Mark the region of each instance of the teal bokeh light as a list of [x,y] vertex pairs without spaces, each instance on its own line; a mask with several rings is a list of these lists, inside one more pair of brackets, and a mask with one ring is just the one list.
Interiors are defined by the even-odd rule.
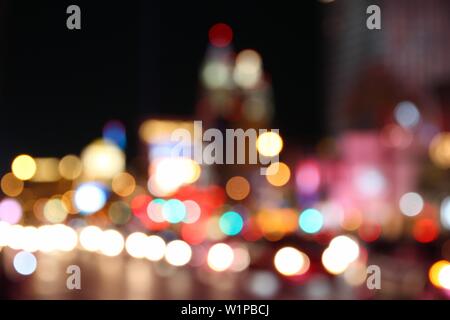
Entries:
[[243,219],[239,213],[232,211],[228,211],[221,216],[219,222],[219,226],[222,232],[228,236],[232,236],[236,235],[240,233],[242,229],[244,224]]
[[299,218],[299,225],[301,229],[302,230],[307,233],[312,234],[319,232],[323,226],[323,217],[322,215],[318,210],[314,209],[306,209],[306,210],[302,212]]
[[174,223],[173,224],[181,222],[186,216],[186,209],[184,205],[180,200],[175,199],[171,199],[169,200],[164,202],[162,208],[162,212],[164,219],[170,223]]

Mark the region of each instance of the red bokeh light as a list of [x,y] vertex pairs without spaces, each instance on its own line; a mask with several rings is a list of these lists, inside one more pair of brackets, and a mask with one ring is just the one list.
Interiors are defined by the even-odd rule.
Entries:
[[193,224],[183,224],[181,228],[181,236],[183,240],[192,245],[197,245],[201,243],[206,240],[207,234],[207,219],[202,219]]
[[428,243],[434,241],[437,237],[439,233],[439,229],[437,224],[434,220],[426,218],[417,221],[414,226],[412,231],[413,233],[414,238],[419,242],[424,243]]
[[147,208],[148,204],[152,201],[152,197],[148,195],[142,194],[138,195],[132,199],[131,204],[131,209],[134,215],[138,217],[143,216],[147,216]]
[[358,234],[361,239],[366,242],[373,242],[379,239],[380,235],[381,235],[382,229],[380,225],[376,224],[363,224],[358,230]]
[[224,23],[217,23],[210,28],[209,33],[209,40],[212,45],[216,47],[222,48],[227,46],[231,43],[233,36],[233,32],[231,28],[231,27]]

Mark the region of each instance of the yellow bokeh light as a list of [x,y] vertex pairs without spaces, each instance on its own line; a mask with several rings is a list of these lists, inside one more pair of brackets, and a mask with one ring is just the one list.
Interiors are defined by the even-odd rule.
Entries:
[[442,284],[440,280],[440,275],[442,270],[446,267],[450,267],[450,262],[444,260],[440,260],[432,265],[428,272],[430,282],[436,287],[441,289],[442,285]]
[[58,168],[59,170],[60,175],[64,178],[68,180],[72,180],[76,179],[81,175],[82,171],[82,163],[80,159],[75,155],[67,155],[60,160]]
[[59,160],[55,158],[35,158],[36,167],[36,171],[34,175],[31,180],[35,182],[55,182],[61,178],[58,168]]
[[11,167],[12,171],[12,172],[18,179],[23,180],[29,180],[35,175],[37,167],[35,161],[31,156],[27,155],[18,155],[14,160]]
[[207,236],[209,240],[214,241],[219,241],[225,238],[226,235],[221,231],[219,224],[219,217],[215,216],[211,216],[207,221],[207,229],[206,227],[207,232]]
[[79,212],[79,211],[74,204],[74,200],[75,192],[74,190],[69,190],[63,194],[61,198],[62,204],[66,211],[71,214],[75,214]]
[[449,290],[450,290],[450,265],[446,265],[448,266],[444,266],[439,273],[438,278],[439,283],[444,289]]
[[352,238],[344,235],[341,235],[336,237],[331,240],[329,245],[324,251],[322,255],[322,263],[326,270],[330,273],[335,275],[340,274],[346,271],[349,266],[358,259],[360,252],[359,244]]
[[234,200],[241,200],[245,199],[248,195],[250,191],[250,185],[248,181],[248,180],[243,177],[239,176],[235,176],[235,177],[230,178],[226,184],[226,192],[229,197]]
[[116,175],[124,170],[125,166],[125,153],[116,145],[109,141],[100,139],[93,142],[84,149],[81,156],[85,178],[96,179],[103,179],[107,180],[111,179]]
[[124,172],[122,172],[115,176],[112,181],[112,190],[118,195],[124,197],[126,197],[133,193],[136,187],[136,183],[135,179],[131,174]]
[[66,218],[68,213],[64,206],[62,201],[58,198],[54,198],[47,201],[47,202],[44,206],[43,213],[45,218],[48,222],[55,223],[59,223],[63,222]]
[[343,275],[346,283],[352,286],[359,286],[363,284],[366,280],[367,276],[367,267],[365,263],[358,261],[357,261],[353,263],[349,265],[349,266],[345,271]]
[[357,209],[351,209],[344,213],[343,219],[342,219],[340,224],[343,229],[348,231],[352,231],[356,230],[361,226],[363,219],[361,211]]
[[44,207],[48,200],[47,198],[39,198],[34,202],[32,210],[34,214],[34,215],[40,222],[44,222],[46,223],[49,222],[45,219],[44,214]]
[[283,141],[281,137],[278,133],[274,132],[263,132],[257,139],[256,146],[259,153],[264,156],[269,157],[273,157],[279,154],[283,147]]
[[235,68],[233,72],[233,78],[236,83],[241,87],[245,89],[250,89],[256,86],[260,81],[262,77],[262,63],[260,55],[256,51],[249,49],[241,51],[237,56]]
[[2,177],[1,182],[1,189],[7,196],[11,197],[15,197],[21,194],[23,190],[24,186],[24,185],[23,181],[17,178],[11,173],[7,173]]
[[436,135],[432,140],[430,144],[429,150],[429,154],[431,159],[434,163],[437,166],[444,169],[450,168],[450,132],[443,132]]
[[142,123],[139,129],[139,135],[142,140],[147,143],[164,143],[172,140],[171,136],[175,130],[180,129],[186,130],[191,133],[192,138],[194,131],[194,125],[192,121],[176,121],[164,120],[152,119],[146,121]]
[[279,240],[287,234],[294,232],[298,229],[298,216],[295,210],[287,208],[281,209],[266,209],[258,213],[257,216],[256,221],[260,230],[261,230],[264,235],[264,237],[270,241],[275,241]]
[[348,268],[349,264],[345,259],[340,259],[339,254],[336,250],[332,250],[331,248],[326,248],[328,249],[325,249],[322,255],[322,263],[326,270],[331,274],[335,275],[343,273],[347,268]]
[[200,177],[201,171],[199,164],[191,159],[180,157],[168,157],[166,158],[161,158],[151,164],[150,169],[150,178],[148,182],[148,188],[151,193],[156,196],[161,197],[169,196],[178,190],[183,185],[193,183]]
[[266,177],[267,180],[271,185],[279,187],[284,185],[287,184],[290,178],[291,174],[289,167],[285,164],[281,162],[276,162],[278,163],[273,163],[267,168]]
[[185,159],[182,164],[184,165],[186,174],[185,183],[187,184],[191,184],[195,182],[200,178],[201,172],[201,168],[199,164],[195,161],[190,159]]

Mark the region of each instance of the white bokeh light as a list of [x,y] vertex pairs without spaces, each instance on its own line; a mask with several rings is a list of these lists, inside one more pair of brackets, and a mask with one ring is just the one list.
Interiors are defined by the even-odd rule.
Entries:
[[450,229],[450,196],[448,197],[447,197],[442,201],[440,211],[441,222],[444,228],[449,229]]
[[99,227],[95,226],[87,226],[81,230],[79,237],[79,240],[81,245],[85,250],[93,252],[99,250],[101,243],[102,230]]
[[190,246],[185,242],[181,240],[175,240],[168,243],[166,248],[165,257],[166,261],[170,264],[174,266],[182,266],[187,264],[191,259],[192,255],[192,251]]
[[394,115],[395,119],[399,125],[405,128],[411,128],[415,126],[419,123],[420,119],[420,114],[418,108],[412,102],[408,101],[404,101],[399,103],[396,107],[394,111]]
[[118,231],[114,230],[107,230],[102,233],[100,241],[100,247],[99,249],[101,253],[107,256],[118,256],[122,251],[124,247],[124,239],[123,237]]
[[35,257],[32,253],[24,251],[19,251],[15,256],[13,262],[14,268],[19,274],[24,275],[29,275],[33,273],[36,269],[37,265],[37,261]]
[[164,240],[160,237],[155,235],[152,235],[148,237],[147,242],[148,248],[145,256],[148,260],[153,261],[158,261],[164,258],[166,248],[166,244]]
[[91,214],[96,212],[103,208],[107,200],[107,195],[102,185],[95,183],[83,183],[76,189],[74,199],[74,203],[77,208],[81,214]]
[[424,201],[422,197],[417,193],[414,192],[410,192],[405,194],[400,198],[399,205],[399,207],[402,213],[407,216],[415,216],[419,214],[422,210],[424,206]]
[[232,264],[234,259],[234,253],[232,248],[228,245],[224,243],[217,243],[210,248],[208,252],[207,261],[210,268],[215,271],[220,272],[227,270]]
[[292,247],[285,247],[277,251],[274,260],[274,264],[277,271],[286,276],[291,276],[301,274],[304,269],[305,265],[307,262],[303,253],[296,249]]

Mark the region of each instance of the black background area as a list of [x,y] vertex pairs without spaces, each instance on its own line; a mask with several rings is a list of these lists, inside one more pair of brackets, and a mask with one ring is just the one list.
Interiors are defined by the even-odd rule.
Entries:
[[[120,119],[125,123],[129,137],[128,156],[134,156],[137,146],[137,132],[139,121],[150,115],[192,115],[199,92],[199,70],[208,46],[208,30],[214,23],[225,22],[233,28],[235,51],[251,47],[261,53],[265,69],[272,78],[276,111],[276,117],[272,128],[280,128],[282,135],[296,142],[315,142],[322,134],[324,128],[322,102],[319,94],[320,74],[320,13],[317,1],[290,3],[250,1],[179,2],[169,1],[33,1],[4,0],[2,4],[0,42],[1,53],[0,57],[1,85],[0,163],[2,172],[9,170],[9,164],[17,154],[28,153],[34,156],[62,156],[69,153],[79,153],[85,145],[100,135],[104,123],[110,119]],[[74,31],[66,29],[66,8],[73,3],[81,7],[81,30]]]

